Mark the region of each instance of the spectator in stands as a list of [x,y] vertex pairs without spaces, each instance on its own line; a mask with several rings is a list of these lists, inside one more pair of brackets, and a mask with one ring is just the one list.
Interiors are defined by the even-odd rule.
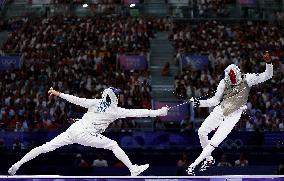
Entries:
[[16,151],[20,151],[24,149],[24,145],[20,140],[19,138],[16,138],[13,145],[13,150]]
[[72,165],[73,171],[74,174],[79,175],[84,175],[88,169],[89,168],[89,164],[84,160],[86,159],[83,159],[82,154],[78,153],[78,155],[77,153],[74,161]]
[[170,64],[168,61],[164,66],[161,72],[161,75],[165,77],[168,76],[170,76]]
[[188,157],[186,153],[184,152],[183,152],[180,159],[178,160],[177,165],[179,167],[187,167],[190,161],[189,162]]
[[103,160],[103,155],[102,154],[98,154],[97,157],[98,158],[94,160],[92,164],[93,167],[108,167],[108,163],[104,158]]
[[187,154],[184,152],[183,152],[180,159],[177,161],[177,168],[176,175],[179,176],[185,175],[185,173],[184,173],[186,168],[191,164],[191,162],[188,158]]
[[231,163],[227,161],[227,155],[226,154],[222,154],[221,156],[221,160],[220,161],[217,165],[219,167],[232,167],[232,164]]
[[249,162],[248,161],[245,157],[244,153],[242,153],[241,152],[240,157],[239,159],[235,161],[235,166],[241,167],[245,167],[248,166]]
[[283,152],[284,148],[284,145],[282,140],[280,139],[279,138],[276,142],[276,152],[280,153]]
[[280,164],[278,167],[277,171],[277,175],[284,175],[284,164]]

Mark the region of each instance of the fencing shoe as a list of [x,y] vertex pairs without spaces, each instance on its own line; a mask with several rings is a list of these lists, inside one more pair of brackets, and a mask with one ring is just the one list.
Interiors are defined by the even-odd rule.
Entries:
[[131,176],[137,176],[147,169],[149,166],[149,164],[147,164],[143,165],[137,166],[139,165],[133,165],[133,168],[129,171],[131,172]]
[[20,167],[16,164],[15,164],[13,165],[12,165],[10,169],[9,168],[8,172],[10,175],[14,175],[17,171],[19,168]]
[[215,159],[214,158],[209,160],[204,160],[200,168],[200,171],[204,171],[208,169],[210,167],[215,164]]
[[195,174],[194,169],[196,168],[192,167],[189,166],[186,171],[188,175],[190,175],[194,176]]

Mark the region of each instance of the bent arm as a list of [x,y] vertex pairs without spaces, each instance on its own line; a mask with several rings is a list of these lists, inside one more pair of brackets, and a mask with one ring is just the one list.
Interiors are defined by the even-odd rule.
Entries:
[[94,105],[98,104],[99,100],[97,99],[92,99],[80,98],[72,95],[61,93],[60,93],[59,97],[60,97],[66,100],[71,103],[81,106],[85,108],[88,108]]
[[272,78],[273,74],[273,65],[271,64],[266,63],[266,69],[263,73],[257,74],[253,73],[249,73],[245,75],[245,78],[247,82],[249,87],[250,87],[257,84],[264,82],[267,80]]
[[160,116],[161,114],[159,110],[140,109],[132,109],[118,108],[117,115],[119,118],[134,117],[153,117]]
[[219,104],[221,99],[223,95],[223,93],[225,86],[224,80],[222,79],[219,84],[216,91],[215,95],[213,97],[206,100],[200,100],[200,104],[199,107],[210,107],[215,106]]

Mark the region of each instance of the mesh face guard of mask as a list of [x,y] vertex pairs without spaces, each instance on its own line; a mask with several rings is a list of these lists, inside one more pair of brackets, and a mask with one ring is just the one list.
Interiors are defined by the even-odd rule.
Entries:
[[225,76],[224,78],[225,82],[229,84],[230,85],[237,85],[241,82],[242,78],[242,75],[240,70],[239,67],[233,64],[229,65],[225,70]]
[[109,108],[111,106],[117,106],[118,102],[118,96],[120,92],[120,91],[121,90],[117,89],[111,87],[106,89],[105,89],[102,94],[102,100],[101,100],[97,109],[98,112],[106,112],[107,108]]
[[121,91],[122,90],[111,87],[108,87],[110,88],[105,89],[102,95],[102,98],[107,102],[111,104],[113,104],[117,105],[118,101],[118,97],[121,92]]

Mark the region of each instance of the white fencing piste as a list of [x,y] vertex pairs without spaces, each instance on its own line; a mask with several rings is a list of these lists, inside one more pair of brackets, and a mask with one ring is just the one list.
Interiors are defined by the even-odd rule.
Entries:
[[12,176],[8,175],[0,175],[0,180],[5,179],[41,179],[39,178],[46,179],[48,178],[53,179],[127,179],[145,179],[149,180],[162,179],[172,180],[185,179],[199,179],[210,178],[214,179],[218,178],[226,180],[229,179],[239,179],[246,178],[283,178],[284,181],[284,175],[231,175],[211,176],[71,176],[51,175],[16,175]]

